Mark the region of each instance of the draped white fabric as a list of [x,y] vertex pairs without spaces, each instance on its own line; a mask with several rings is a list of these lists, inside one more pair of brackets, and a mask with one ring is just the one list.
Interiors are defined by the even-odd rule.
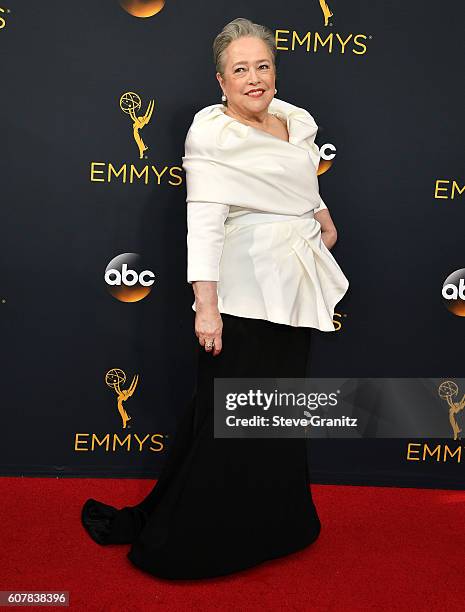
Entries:
[[316,170],[319,162],[319,151],[314,141],[318,128],[312,116],[304,109],[274,98],[269,106],[269,112],[279,114],[287,119],[289,135],[289,143],[261,130],[244,124],[225,114],[223,105],[219,104],[208,106],[196,113],[186,138],[183,165],[187,178],[187,202],[215,202],[281,214],[291,214],[300,215],[319,206],[321,202],[319,194]]

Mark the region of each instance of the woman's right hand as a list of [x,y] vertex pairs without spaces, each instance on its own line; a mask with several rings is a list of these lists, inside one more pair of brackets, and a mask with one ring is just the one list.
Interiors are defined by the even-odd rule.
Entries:
[[[223,322],[218,308],[217,287],[217,282],[213,281],[196,281],[192,283],[195,296],[195,306],[196,310],[195,323],[195,333],[201,346],[205,347],[205,352],[210,352],[215,356],[221,352],[222,348],[222,336]],[[213,341],[213,347],[211,346]]]
[[[221,316],[217,306],[205,306],[196,304],[195,329],[196,336],[198,337],[200,345],[205,347],[205,352],[212,352],[213,357],[217,355],[222,351],[222,332],[223,324]],[[211,346],[213,340],[213,348]]]

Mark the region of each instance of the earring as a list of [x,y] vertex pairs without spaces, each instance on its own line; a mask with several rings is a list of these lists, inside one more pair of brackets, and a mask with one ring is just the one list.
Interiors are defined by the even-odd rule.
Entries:
[[277,93],[277,89],[275,87],[275,95]]
[[224,96],[223,94],[221,98],[223,102],[225,102],[227,98],[226,98],[225,94]]

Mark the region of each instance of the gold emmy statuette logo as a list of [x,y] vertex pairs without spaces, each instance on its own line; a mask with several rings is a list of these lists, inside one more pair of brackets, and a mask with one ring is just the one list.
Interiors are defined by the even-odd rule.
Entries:
[[462,411],[465,406],[465,393],[459,403],[452,401],[452,397],[458,396],[458,387],[456,383],[452,381],[444,381],[438,388],[439,395],[441,398],[446,400],[449,406],[449,420],[452,428],[454,440],[461,439],[460,433],[462,432],[456,420],[456,414],[461,411]]
[[2,7],[0,7],[0,29],[3,29],[6,25],[6,20],[4,16],[3,18],[3,15],[10,12],[10,9],[6,9]]
[[324,16],[324,25],[327,26],[328,24],[329,18],[334,15],[333,14],[330,9],[325,0],[319,0],[319,3]]
[[162,10],[165,4],[165,0],[120,0],[119,4],[125,11],[133,16],[141,18],[145,18],[153,16]]
[[139,132],[143,127],[149,123],[154,109],[154,100],[150,100],[145,114],[141,116],[137,116],[136,114],[141,108],[142,104],[141,99],[137,93],[131,92],[126,92],[121,97],[119,103],[121,109],[124,113],[128,114],[133,122],[133,136],[139,150],[139,157],[141,160],[144,156],[143,154],[148,148],[143,141]]
[[126,428],[127,422],[132,418],[128,414],[123,406],[123,402],[133,395],[138,383],[138,375],[135,375],[128,389],[121,389],[121,385],[126,382],[126,375],[124,371],[120,369],[115,368],[110,370],[106,373],[105,380],[106,384],[111,388],[114,389],[117,396],[117,405],[118,411],[122,419],[123,429]]

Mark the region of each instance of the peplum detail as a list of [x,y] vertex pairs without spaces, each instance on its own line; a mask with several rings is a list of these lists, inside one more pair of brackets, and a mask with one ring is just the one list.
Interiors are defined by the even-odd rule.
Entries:
[[[335,307],[347,291],[349,283],[337,262],[321,238],[321,227],[316,219],[307,217],[302,219],[247,224],[230,222],[225,224],[225,238],[217,288],[218,292],[218,307],[220,312],[296,326],[312,327],[324,331],[334,331],[333,315]],[[194,301],[191,309],[196,310]]]

